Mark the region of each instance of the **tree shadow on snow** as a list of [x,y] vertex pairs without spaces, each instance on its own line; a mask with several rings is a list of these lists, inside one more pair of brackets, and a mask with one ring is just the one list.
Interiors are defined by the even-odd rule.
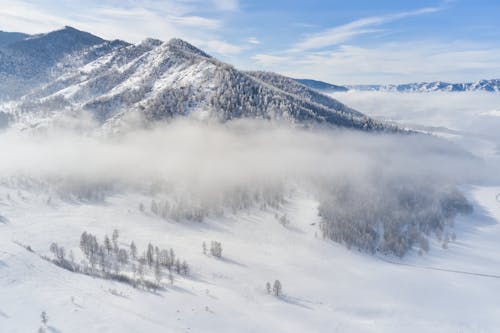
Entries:
[[8,219],[5,217],[1,215],[0,216],[0,224],[6,224],[8,223]]
[[236,261],[235,260],[224,257],[220,257],[222,258],[217,258],[217,260],[222,261],[222,262],[238,266],[246,268],[248,266],[244,264]]
[[188,294],[193,296],[197,296],[193,292],[187,289],[174,285],[167,288],[167,290],[169,290],[182,293]]
[[312,310],[313,309],[309,306],[304,304],[304,300],[299,299],[299,298],[283,295],[279,297],[278,298],[286,303],[304,308],[310,310]]

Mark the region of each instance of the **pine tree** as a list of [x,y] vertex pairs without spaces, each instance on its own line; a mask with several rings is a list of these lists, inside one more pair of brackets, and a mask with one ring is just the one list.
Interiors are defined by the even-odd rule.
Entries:
[[43,325],[47,325],[48,321],[48,316],[44,310],[41,314],[41,321]]
[[281,296],[282,292],[282,286],[280,281],[279,280],[275,280],[273,287],[273,294],[277,297]]
[[112,249],[111,241],[110,240],[108,236],[106,234],[104,240],[104,245],[106,249],[108,254],[110,254]]
[[266,285],[266,290],[269,295],[271,292],[271,286],[270,282],[267,282]]
[[116,255],[119,249],[118,243],[119,233],[117,229],[114,229],[112,236],[113,244],[113,250]]
[[134,242],[132,241],[130,245],[130,255],[134,261],[137,257],[137,248]]
[[158,288],[160,285],[161,279],[162,277],[162,273],[160,265],[158,260],[156,260],[155,263],[155,268],[154,270],[155,278]]
[[154,262],[154,248],[151,243],[149,243],[147,249],[146,256],[146,260],[149,267],[151,268]]
[[184,275],[187,276],[189,273],[189,267],[186,261],[184,260],[182,263],[182,264],[181,268]]

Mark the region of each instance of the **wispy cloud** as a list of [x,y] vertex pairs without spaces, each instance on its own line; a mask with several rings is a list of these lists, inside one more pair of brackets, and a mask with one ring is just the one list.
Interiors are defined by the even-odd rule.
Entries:
[[500,71],[500,65],[497,61],[500,57],[500,48],[489,45],[462,42],[444,43],[425,41],[413,42],[396,42],[380,44],[376,46],[368,47],[349,45],[342,45],[335,50],[298,54],[279,57],[268,55],[260,55],[254,59],[261,66],[268,65],[267,69],[281,71],[291,76],[316,78],[334,83],[343,84],[370,83],[402,83],[414,81],[422,81],[445,80],[453,81],[474,80],[491,77]]
[[429,7],[411,11],[403,12],[381,16],[375,16],[359,19],[343,25],[327,29],[307,36],[298,42],[292,47],[291,51],[298,52],[309,50],[319,49],[336,45],[346,42],[357,36],[382,31],[378,27],[386,23],[408,17],[432,13],[442,10],[442,7]]
[[266,67],[275,65],[282,64],[291,58],[284,56],[280,56],[265,54],[257,54],[252,57],[253,60],[261,66]]
[[261,43],[260,42],[256,37],[249,37],[247,40],[248,43],[256,45]]

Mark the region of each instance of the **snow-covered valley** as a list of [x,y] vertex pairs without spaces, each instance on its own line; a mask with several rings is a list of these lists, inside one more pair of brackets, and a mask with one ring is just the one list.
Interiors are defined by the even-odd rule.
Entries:
[[[500,210],[496,198],[500,187],[470,187],[467,192],[477,211],[472,215],[456,220],[457,239],[446,250],[434,243],[430,254],[420,257],[414,254],[400,261],[396,258],[371,256],[320,238],[317,231],[317,203],[304,193],[295,193],[283,208],[291,219],[287,228],[278,223],[272,211],[249,210],[223,219],[184,223],[168,222],[136,209],[137,198],[130,195],[115,196],[103,205],[75,204],[56,202],[46,205],[45,198],[21,192],[22,199],[12,190],[9,201],[5,199],[8,192],[2,189],[1,260],[1,332],[34,332],[40,325],[40,313],[45,310],[49,317],[49,327],[55,332],[204,332],[229,331],[252,332],[494,332],[498,324],[500,308],[495,290],[500,287],[498,247]],[[48,255],[50,242],[55,241],[77,253],[80,234],[86,230],[99,235],[110,234],[115,227],[120,231],[120,241],[124,247],[133,239],[142,248],[149,242],[173,248],[189,261],[192,271],[190,277],[177,277],[172,287],[165,276],[162,281],[166,289],[153,294],[124,284],[72,273],[44,260],[15,243],[29,244],[35,252]],[[202,242],[212,240],[222,241],[224,250],[223,260],[202,253]],[[282,281],[284,295],[279,298],[266,294],[265,283],[275,279]],[[454,272],[430,270],[423,267],[429,267],[498,276],[490,277]],[[407,263],[404,267],[387,261]]]
[[[319,229],[318,200],[300,185],[286,192],[284,203],[276,207],[249,207],[218,217],[207,217],[201,222],[166,219],[153,214],[150,209],[151,195],[142,191],[126,190],[112,192],[103,201],[67,200],[36,189],[16,188],[5,180],[0,187],[0,332],[35,332],[40,326],[40,313],[47,312],[49,332],[380,332],[496,332],[500,322],[500,305],[496,292],[500,287],[500,203],[498,199],[500,188],[491,176],[489,181],[481,180],[462,184],[461,189],[474,207],[473,214],[457,216],[454,223],[455,239],[444,245],[435,237],[430,237],[430,251],[421,255],[414,249],[401,259],[391,255],[371,254],[324,239]],[[159,291],[149,291],[123,283],[71,272],[43,259],[39,255],[51,256],[49,245],[55,241],[67,251],[73,250],[77,262],[83,256],[79,248],[80,235],[85,231],[96,235],[101,241],[106,234],[110,236],[115,228],[120,231],[119,246],[125,248],[134,240],[141,252],[149,242],[162,248],[174,248],[178,256],[186,259],[190,267],[190,275],[174,274],[174,283],[170,283],[167,269],[163,274]],[[223,250],[221,259],[202,252],[202,243],[221,242]],[[270,161],[271,174],[256,173],[260,176],[276,175],[289,162],[302,169],[309,167],[287,158],[282,164]],[[283,294],[278,298],[266,292],[266,283],[281,280]],[[458,123],[463,115],[446,110],[432,115]],[[125,175],[130,171],[120,154],[112,153]],[[490,150],[480,156],[496,166],[496,154]],[[361,111],[373,116],[381,107],[371,108],[355,105]],[[244,155],[231,155],[218,163],[226,164],[237,156],[246,164]],[[221,165],[209,159],[213,166],[200,172],[214,172]],[[427,101],[421,100],[421,119],[425,119]],[[258,148],[271,161],[275,151]],[[81,164],[87,156],[84,146],[78,146],[82,155]],[[279,146],[290,138],[275,136]],[[178,150],[187,149],[187,155],[194,152],[187,143]],[[50,155],[50,148],[42,152],[53,158],[67,155]],[[425,99],[427,95],[412,95],[413,100]],[[98,164],[96,170],[109,172],[105,166]],[[154,170],[139,164],[138,168],[146,172]],[[184,162],[183,156],[172,150],[175,157]],[[210,140],[215,138],[202,132],[201,137]],[[239,175],[214,176],[216,180]],[[146,268],[146,276],[152,280],[152,271]],[[226,156],[227,151],[223,149],[216,157]],[[40,162],[41,172],[50,168]],[[467,142],[468,136],[462,135],[459,142]],[[287,223],[280,223],[280,217],[286,215]],[[191,166],[186,173],[198,170]],[[435,126],[446,125],[433,120]],[[32,253],[20,245],[30,246]],[[307,157],[319,161],[314,154]],[[4,164],[3,172],[11,172]],[[398,121],[405,120],[402,112]],[[27,151],[22,144],[19,151]],[[65,167],[76,167],[68,162]]]
[[4,34],[0,57],[0,333],[51,332],[374,332],[496,332],[500,322],[500,304],[495,292],[500,287],[500,234],[499,119],[500,95],[492,92],[460,92],[399,93],[390,91],[346,91],[322,94],[317,80],[304,85],[291,78],[270,72],[238,70],[180,39],[162,40],[147,39],[137,44],[103,38],[69,27],[47,33],[34,35]]

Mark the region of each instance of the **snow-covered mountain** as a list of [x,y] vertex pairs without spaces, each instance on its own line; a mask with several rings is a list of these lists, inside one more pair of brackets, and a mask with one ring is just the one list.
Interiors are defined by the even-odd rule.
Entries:
[[426,92],[443,91],[456,92],[475,91],[500,92],[500,79],[491,79],[489,80],[480,80],[475,82],[463,83],[451,83],[439,81],[431,82],[423,82],[393,85],[394,84],[386,85],[357,85],[347,86],[349,89],[365,91],[387,91],[410,92]]
[[[15,34],[8,34],[11,38],[10,42],[5,42],[0,48],[0,98],[5,99],[18,98],[32,89],[48,82],[62,73],[61,69],[67,67],[63,64],[68,62],[71,57],[78,53],[92,54],[92,48],[109,44],[117,44],[117,42],[108,42],[94,35],[70,27],[66,27],[60,30],[31,36]],[[100,54],[95,54],[94,60]],[[121,45],[127,45],[123,41]]]
[[[166,42],[148,39],[135,46],[121,41],[108,41],[70,27],[58,31],[25,38],[0,49],[0,75],[4,78],[2,88],[4,99],[17,99],[11,109],[27,114],[65,110],[89,110],[101,123],[112,124],[119,122],[127,114],[138,112],[149,120],[159,120],[177,116],[209,117],[224,121],[235,118],[251,118],[281,120],[292,122],[310,122],[364,129],[384,129],[388,127],[369,118],[337,101],[291,79],[274,73],[243,72],[214,58],[179,38]],[[15,87],[14,91],[7,87]]]
[[357,85],[347,85],[343,86],[335,85],[326,82],[306,79],[296,79],[296,81],[311,88],[323,93],[344,92],[349,90],[366,91],[379,91],[402,92],[432,92],[441,91],[456,92],[477,91],[500,92],[500,79],[480,80],[475,82],[463,83],[450,83],[441,81],[427,82],[422,82],[403,84],[393,84],[383,85],[379,84]]
[[349,89],[343,86],[335,85],[325,82],[316,80],[308,79],[296,79],[296,81],[313,89],[318,90],[322,92],[345,92],[349,90]]
[[30,36],[30,35],[22,33],[0,31],[0,47],[2,47],[10,44],[24,39]]

